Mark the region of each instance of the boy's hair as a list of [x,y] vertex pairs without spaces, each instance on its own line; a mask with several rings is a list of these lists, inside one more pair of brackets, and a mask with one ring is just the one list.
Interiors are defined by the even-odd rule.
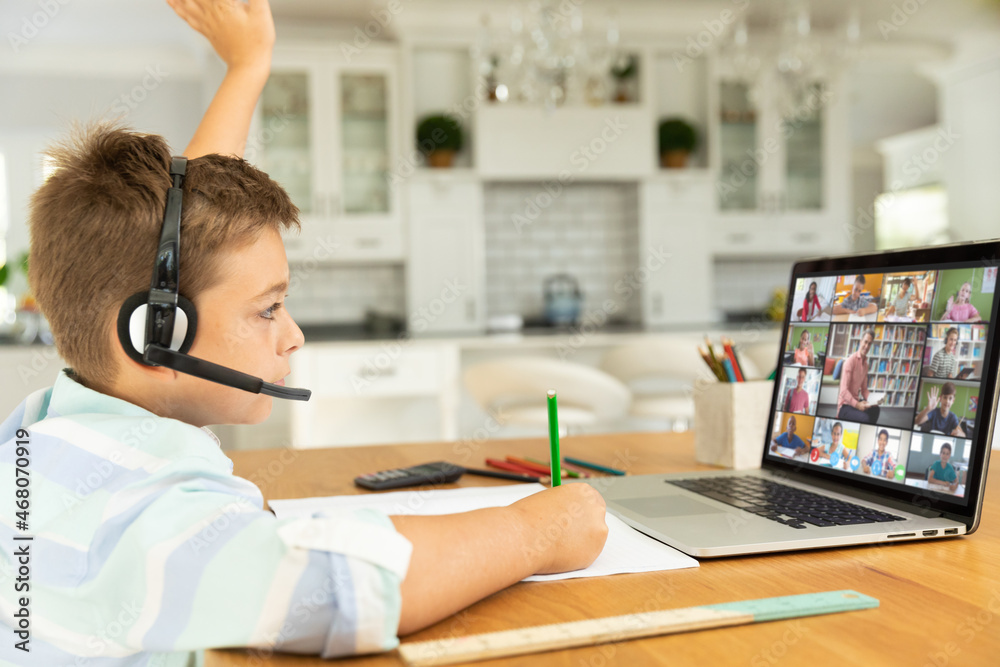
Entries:
[[866,284],[866,280],[864,275],[862,274],[858,274],[855,279],[855,283],[859,283],[863,285]]
[[947,448],[950,455],[952,453],[952,449],[951,445],[947,443],[943,443],[941,446],[939,451],[943,451],[946,447]]
[[942,385],[941,392],[941,396],[955,395],[956,391],[956,385],[951,382],[946,382]]
[[[73,369],[75,378],[95,389],[107,389],[118,373],[112,346],[120,344],[111,336],[121,304],[131,295],[149,289],[162,224],[167,189],[171,186],[169,167],[171,153],[163,137],[136,133],[112,124],[103,123],[74,131],[70,139],[47,150],[56,170],[32,197],[29,218],[30,236],[29,285],[49,323],[59,354]],[[221,280],[215,264],[219,254],[253,244],[265,230],[298,229],[298,210],[279,184],[241,158],[206,155],[188,162],[184,186],[180,252],[180,293],[191,300]]]

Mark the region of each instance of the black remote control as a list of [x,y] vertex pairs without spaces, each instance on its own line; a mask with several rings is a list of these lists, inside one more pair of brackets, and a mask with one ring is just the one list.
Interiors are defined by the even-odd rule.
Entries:
[[376,491],[428,484],[440,484],[453,482],[460,478],[465,471],[461,466],[441,461],[403,468],[386,470],[362,475],[354,479],[355,484],[364,488]]

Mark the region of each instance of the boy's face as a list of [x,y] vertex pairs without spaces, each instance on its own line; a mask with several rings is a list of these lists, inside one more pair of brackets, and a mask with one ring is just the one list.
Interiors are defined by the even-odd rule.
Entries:
[[950,410],[954,402],[955,398],[955,394],[945,394],[940,397],[939,402],[939,408],[942,414],[947,414]]
[[[189,354],[261,378],[267,382],[281,384],[290,371],[289,356],[305,342],[302,333],[283,306],[289,283],[289,272],[283,244],[278,232],[267,230],[250,246],[223,253],[218,260],[219,282],[195,299],[198,315],[198,332]],[[249,424],[262,422],[271,412],[272,398],[181,374],[177,378],[184,400],[176,417],[198,426],[213,424]]]

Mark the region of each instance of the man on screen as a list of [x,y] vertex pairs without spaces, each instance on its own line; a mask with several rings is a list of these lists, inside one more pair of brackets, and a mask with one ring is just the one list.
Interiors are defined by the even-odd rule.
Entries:
[[858,350],[844,361],[842,369],[838,399],[838,418],[856,422],[873,423],[877,421],[881,409],[876,405],[869,403],[867,355],[874,340],[874,331],[866,330],[862,335]]

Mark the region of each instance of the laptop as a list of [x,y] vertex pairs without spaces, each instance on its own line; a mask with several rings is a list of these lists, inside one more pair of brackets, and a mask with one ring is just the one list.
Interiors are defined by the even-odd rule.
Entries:
[[954,537],[974,532],[979,523],[997,405],[998,301],[997,276],[1000,242],[984,242],[799,261],[793,267],[760,469],[650,475],[586,480],[601,491],[610,511],[638,530],[697,558]]

